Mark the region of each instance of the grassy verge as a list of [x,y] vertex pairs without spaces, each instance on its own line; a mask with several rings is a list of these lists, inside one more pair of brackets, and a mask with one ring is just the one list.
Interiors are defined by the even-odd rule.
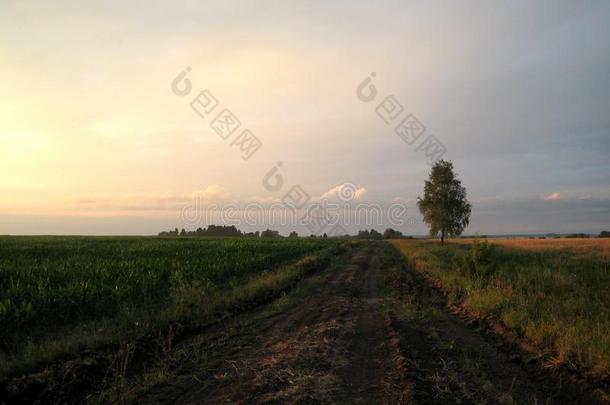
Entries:
[[523,403],[518,401],[519,395],[509,389],[514,380],[506,382],[492,371],[499,364],[494,360],[500,360],[489,355],[489,349],[480,345],[454,323],[450,312],[446,310],[444,298],[425,283],[424,279],[408,269],[400,253],[394,248],[388,245],[383,254],[386,280],[387,296],[394,298],[386,304],[385,310],[390,320],[390,327],[397,332],[399,352],[407,359],[406,373],[414,386],[413,395],[416,403],[461,403],[484,404],[492,403],[505,404]]
[[164,327],[171,321],[189,321],[208,322],[237,312],[275,297],[306,274],[324,265],[340,245],[339,241],[218,239],[186,238],[0,238],[0,302],[4,303],[0,311],[1,332],[0,363],[0,376],[14,376],[55,360],[71,356],[82,350],[118,347],[122,343]]
[[564,364],[583,371],[597,378],[607,379],[610,371],[610,271],[607,258],[592,252],[588,253],[565,250],[529,251],[518,249],[507,249],[480,243],[469,245],[453,244],[443,247],[436,243],[416,241],[393,241],[406,258],[411,267],[437,280],[448,293],[452,303],[462,306],[482,317],[490,317],[500,321],[516,334],[527,339],[543,352],[554,356],[548,365]]

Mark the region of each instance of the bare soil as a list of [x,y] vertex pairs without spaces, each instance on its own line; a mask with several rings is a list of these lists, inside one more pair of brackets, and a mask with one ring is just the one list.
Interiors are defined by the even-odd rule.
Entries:
[[232,343],[222,348],[216,360],[210,364],[208,373],[197,378],[201,383],[193,384],[190,375],[178,383],[159,387],[140,399],[142,403],[288,403],[400,403],[403,396],[400,391],[402,375],[395,365],[389,337],[387,320],[378,304],[378,287],[383,277],[377,257],[362,250],[354,254],[350,262],[320,280],[313,288],[312,295],[287,310],[271,316],[260,322],[238,337],[232,336]]

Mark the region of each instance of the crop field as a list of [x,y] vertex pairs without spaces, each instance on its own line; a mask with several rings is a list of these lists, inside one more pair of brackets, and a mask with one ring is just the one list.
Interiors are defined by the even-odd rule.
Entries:
[[610,274],[606,257],[597,245],[589,247],[536,248],[472,241],[440,245],[437,241],[404,239],[387,241],[349,238],[237,238],[173,236],[163,237],[0,237],[0,403],[208,403],[362,403],[423,404],[474,403],[538,404],[609,403],[608,375],[610,370]]
[[607,239],[491,239],[484,242],[464,240],[442,247],[436,243],[417,241],[393,241],[406,257],[410,266],[438,281],[455,305],[462,306],[480,317],[492,317],[535,346],[547,359],[547,366],[565,365],[606,380],[610,371],[610,270],[608,261],[610,246]]
[[127,237],[1,237],[0,242],[0,373],[5,374],[16,368],[56,357],[77,350],[140,335],[171,320],[182,319],[205,319],[256,299],[269,289],[280,288],[300,271],[284,272],[286,266],[308,256],[316,255],[338,243],[320,239],[250,239]]
[[[610,258],[610,238],[546,238],[542,239],[538,238],[492,238],[487,240],[493,244],[508,248],[521,249],[531,251],[564,250],[582,254],[586,256],[596,255]],[[457,239],[456,242],[461,243],[472,244],[476,239],[465,238],[463,239]]]

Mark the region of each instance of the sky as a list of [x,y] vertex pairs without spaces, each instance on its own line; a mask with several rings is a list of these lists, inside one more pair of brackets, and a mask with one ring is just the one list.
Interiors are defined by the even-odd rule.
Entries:
[[[430,169],[430,159],[422,145],[433,140],[442,146],[442,158],[451,160],[474,208],[467,234],[598,232],[610,228],[610,2],[528,1],[500,2],[449,1],[436,4],[423,1],[217,1],[1,1],[0,10],[0,234],[152,234],[175,227],[191,229],[211,223],[231,223],[245,230],[275,229],[311,233],[302,222],[269,222],[269,211],[286,207],[287,195],[296,185],[310,204],[328,200],[351,213],[363,207],[383,207],[384,219],[371,225],[381,231],[390,225],[410,235],[427,233],[415,204]],[[395,126],[411,115],[426,129],[410,144],[396,134]],[[231,133],[213,124],[226,108],[241,125]],[[368,225],[348,218],[335,222],[351,233]],[[404,206],[400,220],[384,215],[393,206]],[[249,133],[256,137],[258,149],[242,150]],[[243,220],[254,208],[264,213],[258,221]],[[375,98],[369,101],[364,93],[374,88]],[[226,210],[239,213],[225,218]]]

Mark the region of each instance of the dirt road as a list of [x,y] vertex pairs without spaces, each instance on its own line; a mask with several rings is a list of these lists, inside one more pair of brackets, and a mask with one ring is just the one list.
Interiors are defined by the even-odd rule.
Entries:
[[[364,244],[349,254],[349,258],[338,258],[327,270],[304,281],[292,292],[266,308],[244,315],[177,347],[174,353],[127,382],[130,398],[140,403],[222,404],[227,403],[300,403],[391,404],[414,403],[432,404],[463,403],[573,403],[589,399],[559,384],[535,368],[516,362],[511,353],[449,313],[442,299],[415,273],[404,267],[404,263],[389,246],[381,244]],[[106,393],[101,399],[112,400],[112,393]]]

